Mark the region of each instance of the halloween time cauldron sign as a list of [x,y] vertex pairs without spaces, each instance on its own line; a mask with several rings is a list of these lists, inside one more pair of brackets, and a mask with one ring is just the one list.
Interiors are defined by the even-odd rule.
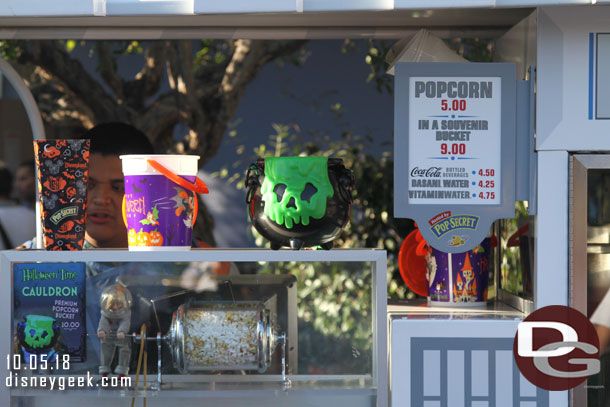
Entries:
[[257,160],[248,170],[246,182],[248,211],[251,222],[258,232],[271,242],[271,248],[275,250],[283,246],[299,249],[304,247],[319,246],[325,249],[332,248],[334,240],[349,220],[354,182],[353,172],[345,168],[341,159],[324,157],[271,157]]

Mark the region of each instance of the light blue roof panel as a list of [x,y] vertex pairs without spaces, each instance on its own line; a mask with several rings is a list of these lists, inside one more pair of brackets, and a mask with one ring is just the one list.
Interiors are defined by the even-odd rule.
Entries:
[[0,17],[13,17],[102,16],[165,15],[169,16],[192,15],[278,13],[289,15],[328,12],[392,11],[449,9],[487,9],[569,5],[591,5],[593,1],[597,3],[608,3],[610,0],[349,0],[222,0],[59,0],[52,1],[44,0],[0,0]]

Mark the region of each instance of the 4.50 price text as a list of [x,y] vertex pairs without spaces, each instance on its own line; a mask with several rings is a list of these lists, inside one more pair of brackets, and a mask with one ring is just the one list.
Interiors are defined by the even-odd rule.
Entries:
[[493,169],[481,169],[478,171],[478,175],[484,177],[491,177],[495,176],[495,170]]

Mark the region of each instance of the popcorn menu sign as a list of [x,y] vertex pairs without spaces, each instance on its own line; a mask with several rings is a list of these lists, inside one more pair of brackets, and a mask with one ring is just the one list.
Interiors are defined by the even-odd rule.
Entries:
[[478,205],[497,204],[501,198],[501,146],[500,117],[501,83],[498,77],[484,77],[465,80],[457,77],[411,77],[410,81],[409,126],[410,141],[409,145],[408,200],[414,205],[437,204],[465,204]]
[[482,241],[495,219],[513,216],[515,188],[514,180],[515,158],[515,111],[516,89],[515,69],[513,64],[455,64],[433,63],[398,63],[396,67],[395,106],[395,216],[415,219],[423,236],[433,247],[446,252],[461,252],[472,249]]

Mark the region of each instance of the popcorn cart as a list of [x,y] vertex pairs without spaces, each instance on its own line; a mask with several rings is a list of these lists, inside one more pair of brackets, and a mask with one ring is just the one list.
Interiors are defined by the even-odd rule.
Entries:
[[[214,3],[197,0],[153,1],[108,0],[43,2],[31,1],[0,3],[1,39],[264,38],[380,38],[400,40],[390,53],[395,85],[395,216],[417,220],[424,241],[457,260],[448,280],[440,279],[440,256],[420,281],[425,299],[387,304],[387,256],[384,250],[277,251],[265,250],[203,250],[151,252],[88,250],[71,252],[9,251],[0,252],[3,310],[0,319],[7,330],[0,337],[0,348],[7,359],[0,388],[0,406],[119,405],[164,405],[176,401],[186,406],[216,405],[493,406],[602,406],[608,403],[607,355],[601,355],[602,371],[571,391],[546,391],[531,384],[517,369],[512,349],[518,324],[535,310],[548,305],[567,305],[591,318],[610,288],[610,213],[608,209],[610,86],[605,74],[610,68],[607,1],[554,1],[490,0],[459,2],[440,0],[365,0],[348,2],[311,0],[247,2],[236,0]],[[120,329],[111,338],[130,343],[128,382],[107,389],[100,373],[100,339],[96,336],[100,294],[109,284],[119,284],[131,292],[131,328],[119,338]],[[442,38],[482,36],[496,38],[495,64],[465,64],[432,39],[410,38],[423,27]],[[214,277],[215,292],[187,290],[179,282],[188,269],[218,261],[236,263],[252,273]],[[44,128],[35,101],[12,66],[0,59],[0,70],[22,99],[35,139],[44,138]],[[474,292],[472,272],[476,264],[466,252],[483,250],[482,240],[497,238],[488,261],[490,284],[482,300]],[[340,270],[341,278],[359,280],[361,297],[348,299],[337,283],[323,277],[330,270]],[[428,255],[415,234],[404,260],[408,269]],[[315,315],[313,304],[324,291],[332,294],[323,314]],[[104,267],[104,274],[85,278],[90,267]],[[298,265],[295,275],[284,272],[288,263]],[[319,277],[324,286],[307,285],[312,276]],[[29,357],[42,349],[53,358]],[[349,334],[331,336],[329,325]],[[45,307],[53,310],[53,320],[43,313]],[[311,303],[298,294],[309,291]],[[328,335],[313,334],[327,328]]]

